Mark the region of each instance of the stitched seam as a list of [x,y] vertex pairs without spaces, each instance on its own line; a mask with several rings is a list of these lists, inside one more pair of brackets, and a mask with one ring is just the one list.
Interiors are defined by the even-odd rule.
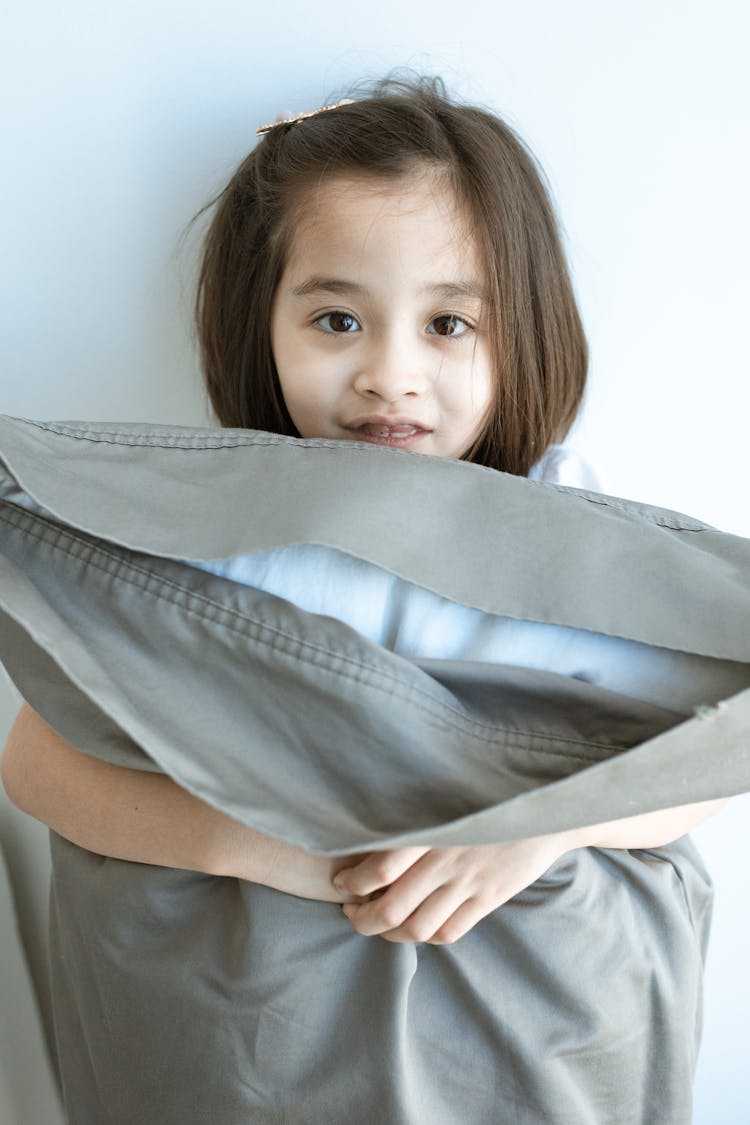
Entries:
[[[633,509],[616,498],[606,497],[600,494],[590,494],[583,490],[575,489],[576,493],[581,499],[598,506],[621,512],[629,516],[634,516],[659,526],[680,531],[708,532],[717,530],[707,525],[698,524],[692,521],[688,522],[673,520],[637,509]],[[532,485],[547,488],[563,494],[568,494],[570,489],[554,482],[528,481]]]
[[[28,425],[33,425],[42,430],[75,440],[90,442],[96,444],[135,446],[146,448],[162,448],[167,449],[182,448],[200,452],[213,452],[218,449],[248,446],[266,446],[281,444],[271,436],[271,440],[239,438],[235,440],[228,440],[219,430],[215,439],[207,435],[202,440],[206,446],[194,445],[192,440],[176,431],[172,434],[167,432],[160,435],[165,443],[147,440],[143,440],[153,436],[153,431],[97,430],[93,433],[85,433],[76,429],[47,425],[30,420],[24,420]],[[325,443],[333,449],[334,442]],[[108,437],[99,437],[105,433]]]
[[[59,527],[44,524],[42,531],[32,526],[25,529],[27,534],[74,559],[83,561],[111,577],[129,583],[156,600],[162,599],[201,621],[209,620],[244,638],[248,636],[247,630],[232,624],[232,620],[242,621],[254,631],[265,632],[312,654],[331,658],[344,668],[326,670],[354,682],[363,682],[364,677],[356,675],[346,667],[359,668],[384,682],[369,685],[384,694],[395,695],[410,702],[429,718],[435,719],[434,710],[436,706],[443,712],[442,721],[459,731],[468,729],[485,742],[496,744],[499,734],[514,740],[513,749],[589,763],[600,761],[598,757],[530,746],[518,740],[518,732],[472,718],[448,704],[436,700],[414,685],[405,693],[400,680],[391,674],[302,639],[241,612],[230,608],[161,576],[156,575],[100,546]],[[532,738],[579,747],[584,746],[616,753],[626,749],[615,744],[587,741],[529,731]],[[185,604],[185,599],[194,599],[230,620],[220,622],[214,614],[200,613]],[[291,651],[260,636],[252,636],[255,642],[272,650],[295,656]],[[24,509],[17,509],[21,514],[17,525],[11,515],[0,513],[0,520],[21,527],[30,514]],[[146,583],[162,588],[164,592],[153,591],[127,575],[133,572],[142,576]],[[96,560],[96,554],[112,559],[116,567],[106,566]],[[79,546],[78,551],[68,549],[64,543],[65,538]],[[430,700],[430,708],[419,702],[420,698]],[[311,656],[301,658],[311,665],[315,663]]]
[[[280,446],[286,443],[280,435],[269,434],[267,438],[250,437],[226,438],[226,431],[219,428],[215,438],[207,434],[202,437],[203,446],[192,444],[193,440],[178,432],[161,434],[163,441],[150,441],[154,431],[129,431],[97,428],[94,432],[84,432],[74,427],[44,423],[30,419],[21,419],[24,423],[57,435],[99,444],[119,445],[163,449],[183,448],[199,452],[212,452],[224,448]],[[586,502],[638,517],[655,525],[679,531],[704,532],[716,531],[713,527],[648,514],[641,510],[635,511],[617,499],[575,488],[575,494]],[[292,439],[296,443],[289,448],[303,447],[339,448],[342,443],[333,441]],[[553,490],[568,495],[572,489],[558,484],[522,478],[534,487]],[[349,447],[349,454],[371,456],[371,448]],[[486,466],[471,465],[471,470],[480,469],[490,474],[497,471]],[[402,456],[412,456],[409,451],[394,450],[390,451]],[[448,461],[453,465],[468,465],[468,463]],[[443,464],[441,458],[434,458],[436,465]]]

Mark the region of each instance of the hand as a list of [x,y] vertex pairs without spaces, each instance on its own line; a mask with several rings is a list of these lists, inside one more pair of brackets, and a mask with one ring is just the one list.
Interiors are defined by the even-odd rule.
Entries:
[[343,906],[344,912],[359,933],[366,936],[377,935],[394,942],[426,942],[432,944],[450,944],[462,937],[480,920],[534,882],[570,848],[570,837],[564,833],[493,845],[439,848],[411,847],[373,853],[353,867],[343,868],[334,879],[334,886],[361,896],[370,896],[368,902]]
[[269,837],[261,837],[258,833],[248,853],[249,859],[246,870],[237,871],[238,876],[295,896],[314,900],[338,903],[358,903],[364,900],[357,895],[348,891],[335,888],[332,881],[339,870],[357,860],[360,856],[334,857],[321,857],[313,855],[297,847]]

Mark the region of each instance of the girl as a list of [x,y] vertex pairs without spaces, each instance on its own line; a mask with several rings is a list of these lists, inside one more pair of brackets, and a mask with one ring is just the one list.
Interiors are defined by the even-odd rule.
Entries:
[[[157,774],[124,769],[78,752],[24,705],[5,748],[2,779],[12,800],[73,844],[102,856],[243,880],[253,928],[284,924],[300,935],[296,959],[317,958],[321,986],[295,995],[296,966],[279,967],[278,991],[262,1006],[247,990],[229,997],[221,1019],[243,1030],[240,1092],[223,1099],[219,1075],[201,1068],[202,1044],[189,1025],[208,1016],[165,995],[150,967],[154,1022],[185,1019],[185,1056],[177,1074],[164,1076],[155,1060],[137,1073],[147,1041],[159,1049],[146,1012],[138,1046],[117,1037],[118,1007],[102,981],[103,1021],[121,1059],[106,1075],[94,1042],[62,1071],[68,1109],[77,1125],[119,1122],[356,1122],[413,1125],[498,1122],[579,1124],[688,1122],[700,1010],[700,972],[710,899],[706,878],[688,841],[666,848],[723,802],[706,802],[510,843],[449,847],[410,847],[325,859],[246,828]],[[534,162],[515,134],[492,113],[450,101],[437,80],[379,84],[370,95],[258,130],[264,135],[219,197],[200,272],[197,317],[208,393],[220,425],[337,442],[361,442],[476,463],[505,473],[557,480],[566,461],[558,449],[582,402],[587,366],[586,345],[551,205]],[[343,576],[350,596],[334,610],[315,571],[291,594],[293,579],[271,560],[261,575],[238,575],[315,612],[334,614],[359,627],[367,592],[355,567],[338,559],[333,590]],[[330,949],[349,941],[348,974],[329,975]],[[264,973],[274,958],[272,927],[257,950]],[[389,623],[378,619],[371,636],[387,645]],[[236,1044],[220,1058],[228,1073],[236,1066]],[[234,930],[228,944],[221,957],[240,957]],[[398,650],[403,623],[390,627],[391,643]],[[443,655],[456,641],[444,632],[437,645]],[[680,927],[665,899],[680,900]],[[421,633],[435,629],[433,617],[422,618]],[[343,919],[325,903],[343,903]],[[303,551],[298,565],[315,565]]]

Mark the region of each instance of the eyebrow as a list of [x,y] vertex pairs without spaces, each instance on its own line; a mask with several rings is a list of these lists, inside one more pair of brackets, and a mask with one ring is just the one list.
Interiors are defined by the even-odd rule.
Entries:
[[[293,288],[292,293],[294,297],[304,297],[313,293],[324,292],[339,296],[344,296],[349,294],[362,295],[366,293],[366,288],[359,283],[342,279],[314,275]],[[487,295],[477,282],[459,280],[423,286],[419,292],[444,299],[471,298],[484,301]]]

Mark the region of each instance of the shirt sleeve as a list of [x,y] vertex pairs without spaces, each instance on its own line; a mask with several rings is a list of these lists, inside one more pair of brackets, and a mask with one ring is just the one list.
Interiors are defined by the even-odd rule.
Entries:
[[530,479],[604,493],[606,489],[601,473],[576,451],[559,445],[552,445],[529,473]]

